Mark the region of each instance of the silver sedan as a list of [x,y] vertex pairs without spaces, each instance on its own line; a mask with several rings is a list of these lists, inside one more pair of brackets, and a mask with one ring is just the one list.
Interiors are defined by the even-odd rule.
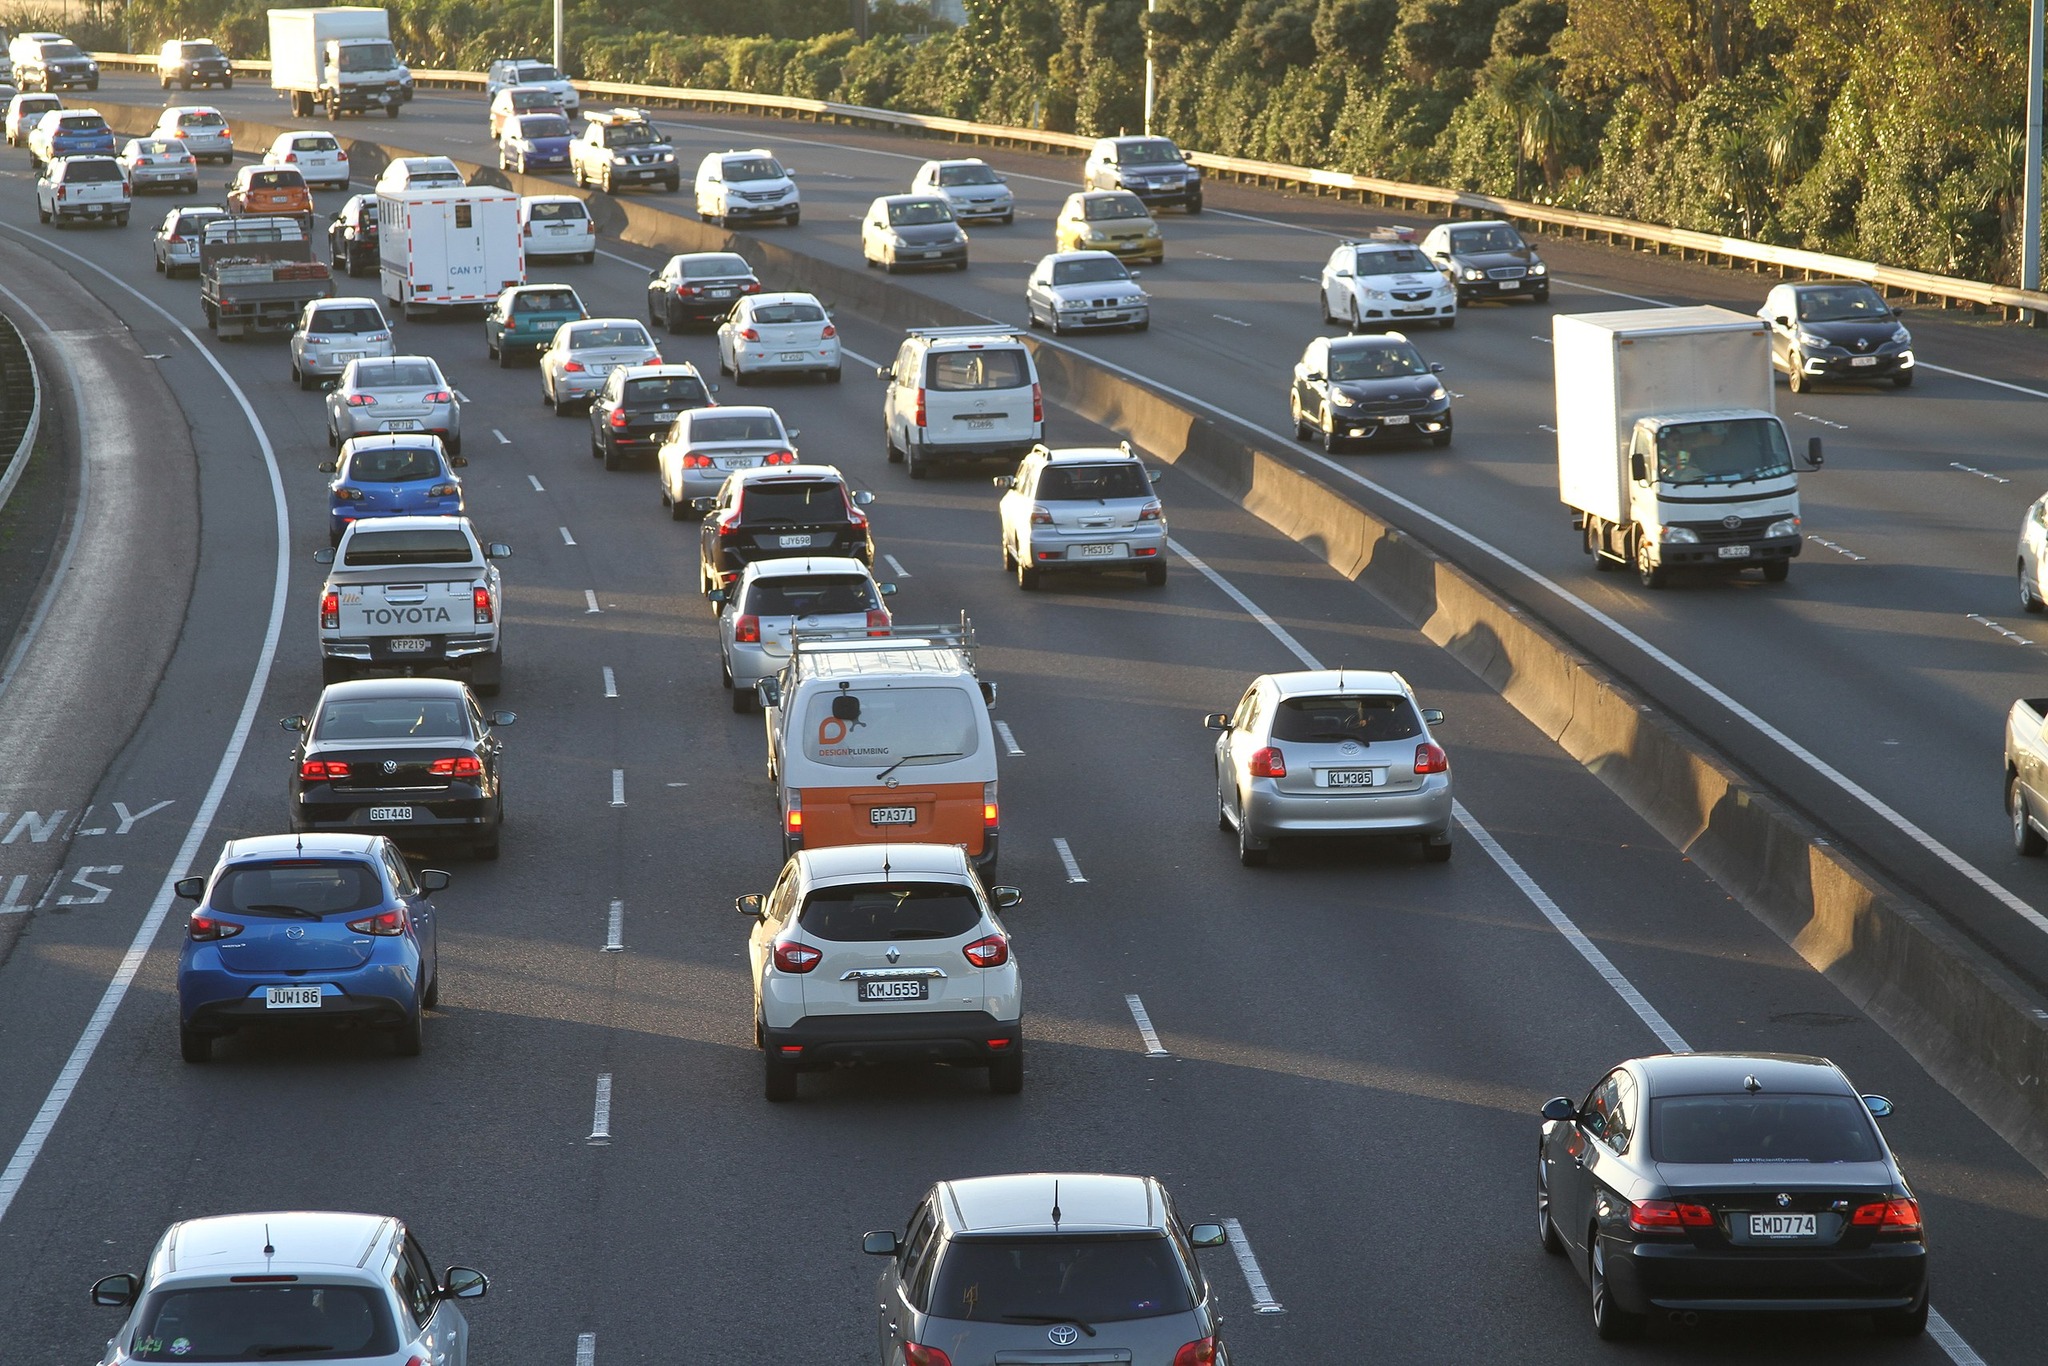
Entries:
[[693,500],[717,495],[731,471],[797,463],[794,439],[800,432],[787,429],[773,407],[728,405],[687,410],[678,414],[657,451],[657,468],[662,482],[662,501],[670,507],[672,519],[685,520],[691,513]]
[[1026,298],[1029,324],[1050,329],[1055,334],[1083,328],[1118,327],[1141,331],[1149,328],[1149,295],[1137,283],[1139,276],[1109,251],[1083,251],[1057,252],[1039,260],[1027,282]]
[[199,186],[196,158],[180,140],[161,138],[128,139],[117,158],[128,178],[133,192],[165,187],[197,194]]
[[440,436],[450,456],[461,452],[460,401],[433,358],[418,355],[349,361],[338,384],[326,395],[327,429],[331,449],[339,450],[343,442],[354,436],[403,432],[426,432]]
[[302,389],[312,389],[325,379],[339,376],[350,362],[359,359],[392,357],[396,351],[391,329],[376,300],[358,295],[315,300],[308,304],[289,340],[292,376]]
[[543,401],[563,418],[585,408],[604,385],[610,372],[617,367],[662,363],[659,349],[645,325],[634,319],[600,318],[564,323],[538,358]]

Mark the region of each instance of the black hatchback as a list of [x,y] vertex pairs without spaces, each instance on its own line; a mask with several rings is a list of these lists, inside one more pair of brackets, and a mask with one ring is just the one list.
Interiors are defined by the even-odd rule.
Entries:
[[847,556],[872,566],[874,551],[867,516],[860,509],[874,502],[872,492],[850,490],[835,466],[796,464],[737,471],[728,477],[717,497],[693,500],[705,515],[701,524],[700,589],[705,595],[731,584],[745,565],[755,560],[794,556]]
[[1600,1338],[1639,1336],[1653,1312],[1688,1324],[1704,1313],[1842,1312],[1868,1314],[1879,1333],[1903,1338],[1923,1333],[1928,1321],[1927,1247],[1919,1207],[1875,1121],[1894,1109],[1883,1096],[1860,1096],[1833,1062],[1799,1055],[1706,1053],[1655,1056],[1622,1062],[1597,1083],[1581,1104],[1559,1096],[1543,1106],[1537,1198],[1539,1234],[1544,1250],[1569,1257],[1591,1289],[1592,1317]]
[[681,363],[624,367],[613,370],[589,407],[592,458],[603,460],[606,470],[620,470],[629,459],[653,454],[681,411],[714,406],[715,385],[708,385],[693,364]]

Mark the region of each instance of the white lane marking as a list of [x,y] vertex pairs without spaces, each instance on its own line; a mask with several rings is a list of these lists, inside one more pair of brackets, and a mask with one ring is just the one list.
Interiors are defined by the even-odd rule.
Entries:
[[858,364],[871,367],[879,366],[879,362],[843,346],[842,347],[842,355],[853,360]]
[[536,492],[545,492],[546,490],[536,476],[529,474],[527,477],[531,485]]
[[1679,306],[1664,300],[1651,298],[1609,288],[1605,288],[1585,283],[1552,276],[1552,284],[1575,288],[1608,296],[1623,298],[1657,307],[1670,308]]
[[565,546],[576,546],[577,544],[566,525],[558,528]]
[[1849,424],[1842,423],[1801,411],[1795,410],[1792,416],[1837,430],[1849,431]]
[[609,904],[607,938],[602,951],[609,952],[623,951],[624,946],[622,941],[624,910],[624,902],[619,899],[612,899]]
[[1209,213],[1215,216],[1262,224],[1308,235],[1318,235],[1347,241],[1349,235],[1332,231],[1241,212],[1216,209],[1210,209]]
[[615,808],[626,806],[624,791],[625,770],[621,769],[612,769],[611,774],[611,796],[610,805]]
[[508,445],[512,444],[510,438],[505,435],[502,431],[494,428],[491,432],[500,444]]
[[574,1366],[595,1366],[596,1354],[596,1334],[592,1332],[578,1334]]
[[1530,339],[1539,343],[1547,345],[1553,345],[1552,339],[1535,334],[1531,334]]
[[[1508,568],[1580,612],[1693,687],[1808,767],[2036,929],[2048,934],[2048,918],[1914,822],[1731,695],[1623,623],[1524,562],[1445,517],[1326,456],[1302,449],[1292,438],[1169,385],[1089,353],[1092,362],[1229,421],[1292,450],[1434,526]],[[1066,343],[1042,338],[1039,345],[1065,347]]]
[[1082,872],[1066,838],[1054,838],[1053,843],[1067,874],[1067,881],[1071,884],[1087,883],[1087,879]]
[[1976,623],[2020,645],[2032,647],[2036,642],[1982,615],[1974,614],[1967,614],[1965,619]]
[[211,351],[186,327],[144,293],[77,253],[7,225],[0,225],[42,248],[59,253],[92,270],[163,317],[214,370],[244,416],[259,447],[271,489],[276,549],[272,598],[265,633],[239,715],[208,789],[151,905],[93,1013],[4,1170],[0,1170],[0,1221],[5,1217],[124,1000],[174,901],[174,882],[191,866],[207,837],[245,747],[270,677],[281,635],[288,591],[290,543],[288,509],[275,450],[247,395]]
[[1868,557],[1854,552],[1839,544],[1816,535],[1809,534],[1807,539],[1812,542],[1830,550],[1852,561],[1865,561]]
[[598,605],[594,591],[586,589],[585,593],[587,606],[585,614],[595,614],[601,611]]
[[2032,388],[1963,371],[1948,368],[1921,361],[1916,359],[1914,370],[1927,370],[2008,390],[2039,398],[2048,398],[2048,391]]
[[1984,1361],[1938,1311],[1930,1306],[1927,1328],[1927,1332],[1957,1366],[1985,1366]]
[[1252,327],[1249,322],[1218,313],[1212,313],[1212,317],[1233,325],[1245,328]]
[[1008,723],[1004,721],[996,721],[995,730],[1002,741],[1008,754],[1012,756],[1023,756],[1025,753],[1018,744]]
[[1221,1221],[1234,1254],[1253,1298],[1253,1310],[1254,1314],[1271,1315],[1285,1314],[1286,1310],[1273,1296],[1239,1221],[1233,1217]]
[[1537,424],[1538,430],[1555,435],[1556,433],[1556,428],[1548,424],[1541,424]]
[[1148,1057],[1166,1057],[1171,1055],[1163,1047],[1139,994],[1127,994],[1125,1000],[1146,1048]]
[[807,176],[829,178],[840,180],[855,180],[855,176],[846,173],[818,170],[800,170],[796,168],[790,168],[790,175],[795,176]]
[[1233,600],[1242,609],[1284,645],[1307,668],[1320,669],[1323,665],[1294,637],[1262,610],[1259,606],[1184,545],[1169,537],[1169,547],[1180,560],[1201,574]]
[[1316,276],[1306,275],[1298,275],[1298,279],[1307,282],[1321,284],[1320,278]]
[[602,671],[604,686],[604,697],[609,698],[615,698],[619,697],[614,669],[610,666],[603,666]]
[[898,578],[905,579],[914,576],[900,562],[894,555],[885,553],[883,557],[892,571]]
[[1195,253],[1196,255],[1220,261],[1234,261],[1236,258],[1211,252],[1205,250],[1197,249]]
[[601,1074],[597,1077],[592,1129],[586,1140],[590,1145],[607,1145],[611,1137],[609,1128],[613,1083],[612,1074]]
[[1949,466],[1956,470],[1974,475],[1999,484],[2007,484],[2013,481],[2009,479],[1963,463],[1951,461]]

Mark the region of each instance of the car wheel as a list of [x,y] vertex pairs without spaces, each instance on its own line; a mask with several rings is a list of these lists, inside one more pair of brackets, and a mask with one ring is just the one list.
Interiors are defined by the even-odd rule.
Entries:
[[1145,567],[1145,581],[1148,586],[1156,588],[1166,586],[1168,574],[1167,567],[1164,563],[1156,563]]
[[753,381],[752,377],[736,364],[731,372],[736,387],[748,387],[752,385]]
[[1667,575],[1665,567],[1653,563],[1650,557],[1648,541],[1639,534],[1636,541],[1635,562],[1639,581],[1644,588],[1655,590],[1665,586]]
[[[1898,372],[1893,376],[1891,381],[1894,388],[1903,389],[1912,386],[1914,372],[1910,370]],[[1924,1324],[1924,1308],[1922,1314]]]
[[794,228],[800,226],[801,216],[800,211],[788,215],[786,221],[789,227]]
[[625,462],[623,455],[618,451],[615,445],[607,442],[602,453],[604,468],[608,471],[617,471],[624,468]]
[[2026,799],[2015,776],[2007,779],[2007,808],[2011,819],[2012,839],[2015,852],[2025,857],[2039,857],[2048,846],[2048,840],[2036,831],[2030,821]]
[[437,957],[432,965],[433,970],[421,1003],[424,1009],[437,1009],[440,1001],[440,983],[438,973],[438,962]]
[[1013,572],[1016,567],[1016,562],[1007,539],[1000,542],[1001,564],[1002,569],[1005,574]]
[[669,508],[672,521],[684,521],[688,519],[688,509],[684,500],[672,496],[664,486],[663,497]]
[[1325,424],[1318,427],[1318,436],[1320,444],[1325,453],[1333,455],[1337,453],[1341,444],[1341,439],[1337,436],[1333,425],[1329,425],[1329,421],[1326,416]]
[[180,1025],[179,1033],[180,1050],[183,1061],[189,1064],[202,1064],[210,1061],[212,1056],[213,1036]]
[[1440,841],[1435,837],[1425,837],[1422,846],[1424,861],[1431,863],[1446,863],[1451,859],[1454,846],[1447,832]]
[[165,265],[163,259],[160,255],[153,255],[153,260],[155,272],[161,274],[165,273]]
[[1918,1307],[1911,1310],[1872,1314],[1872,1327],[1878,1335],[1893,1338],[1909,1338],[1921,1336],[1925,1333],[1929,1316],[1929,1299],[1924,1289]]
[[1271,842],[1255,840],[1249,833],[1249,819],[1241,804],[1235,824],[1239,861],[1242,866],[1250,867],[1261,866],[1268,862]]
[[2024,561],[2019,561],[2017,574],[2020,604],[2025,612],[2040,613],[2045,606],[2037,591],[2033,580]]
[[451,456],[460,456],[462,449],[462,438],[458,430],[446,444],[447,453]]
[[581,258],[582,263],[587,265],[593,263],[596,254],[595,250],[583,252]]
[[885,425],[885,439],[887,463],[896,464],[905,463],[904,453],[895,444],[892,435]]
[[1539,1242],[1543,1251],[1553,1255],[1560,1255],[1566,1250],[1564,1241],[1556,1228],[1551,1212],[1551,1202],[1541,1156],[1539,1151],[1539,1176],[1537,1188],[1537,1207]]
[[1223,787],[1220,772],[1217,790],[1217,827],[1219,831],[1226,833],[1232,833],[1235,828],[1230,818],[1228,808],[1223,795]]
[[825,379],[827,383],[834,384],[839,384],[842,380],[842,368],[839,366],[834,366],[825,373]]
[[479,861],[495,861],[499,859],[501,851],[501,842],[499,832],[494,829],[489,840],[477,842],[472,849],[472,856]]
[[771,1102],[788,1102],[797,1099],[797,1071],[795,1065],[782,1060],[774,1051],[764,1051],[764,1097]]
[[1431,435],[1431,445],[1437,448],[1447,448],[1451,443],[1451,432],[1441,432]]
[[664,310],[664,322],[667,331],[672,334],[677,334],[683,331],[684,323],[679,310],[671,302]]
[[1803,359],[1796,350],[1788,354],[1788,384],[1790,391],[1795,394],[1804,393],[1810,385],[1803,372]]
[[1358,313],[1358,306],[1355,298],[1349,305],[1347,324],[1347,330],[1350,334],[1357,335],[1362,329],[1363,325]]
[[1629,1340],[1641,1337],[1645,1327],[1645,1316],[1624,1312],[1615,1303],[1604,1273],[1604,1256],[1596,1234],[1592,1240],[1594,1245],[1590,1261],[1590,1280],[1593,1318],[1597,1337],[1606,1341]]
[[346,681],[353,675],[347,660],[332,658],[323,658],[321,670],[323,685],[330,685]]
[[1306,443],[1309,438],[1309,428],[1300,409],[1298,394],[1290,393],[1290,412],[1293,424],[1295,440]]
[[1020,557],[1015,560],[1015,575],[1018,588],[1022,591],[1036,591],[1040,585],[1042,572]]
[[1789,578],[1790,560],[1779,560],[1767,563],[1762,566],[1762,574],[1765,581],[1771,583],[1783,583]]
[[748,714],[754,710],[755,696],[751,690],[733,685],[729,671],[726,675],[727,685],[730,689],[730,707],[735,714]]
[[988,1077],[991,1092],[998,1095],[1016,1095],[1022,1093],[1024,1078],[1021,1037],[1011,1049],[992,1058],[989,1066]]
[[419,1057],[423,1048],[423,1021],[421,1009],[417,1008],[393,1030],[393,1052],[401,1057]]
[[920,459],[916,445],[906,448],[904,460],[909,477],[914,480],[924,480],[929,473],[926,460]]

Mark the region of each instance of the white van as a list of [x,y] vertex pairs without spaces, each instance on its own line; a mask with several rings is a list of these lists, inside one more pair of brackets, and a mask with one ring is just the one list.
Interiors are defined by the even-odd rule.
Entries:
[[409,320],[417,310],[467,306],[486,307],[506,289],[525,282],[525,251],[519,221],[519,196],[511,191],[479,186],[432,187],[378,190],[380,271],[383,295]]
[[911,479],[924,479],[935,466],[976,461],[1017,462],[1043,439],[1043,395],[1032,354],[1016,328],[971,326],[911,329],[891,366],[877,367],[878,376],[889,383],[883,408],[890,463],[904,463]]

